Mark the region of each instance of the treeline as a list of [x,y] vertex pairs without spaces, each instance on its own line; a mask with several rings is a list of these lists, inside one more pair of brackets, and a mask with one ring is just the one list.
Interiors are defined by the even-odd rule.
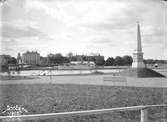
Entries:
[[8,65],[11,64],[16,65],[17,63],[17,61],[15,57],[11,57],[10,55],[0,55],[0,71],[7,71],[8,69]]
[[58,65],[58,64],[69,63],[72,61],[91,61],[95,62],[96,65],[100,66],[104,65],[105,66],[128,66],[132,64],[133,60],[131,56],[126,55],[122,57],[120,56],[116,56],[115,58],[111,57],[110,57],[106,60],[105,61],[103,56],[90,56],[82,55],[78,56],[78,55],[69,54],[66,56],[64,56],[60,53],[56,53],[58,54],[49,54],[47,57],[47,59],[41,57],[41,64]]
[[[114,57],[116,58],[110,57],[106,60],[104,65],[107,66],[130,66],[132,64],[133,60],[134,59],[130,56],[127,55],[122,57],[118,56]],[[156,60],[152,59],[144,59],[144,63],[147,64],[167,64],[167,60],[160,60],[154,59]]]
[[[40,66],[58,65],[66,63],[70,63],[72,61],[90,61],[95,62],[95,63],[98,67],[99,65],[104,66],[130,66],[132,64],[133,60],[131,56],[126,55],[121,57],[122,56],[116,56],[115,58],[113,57],[109,57],[105,60],[104,61],[104,56],[96,55],[92,56],[82,55],[73,55],[73,53],[69,53],[65,56],[64,57],[61,53],[58,53],[54,54],[49,54],[45,57],[40,57]],[[0,58],[0,64],[1,68],[4,67],[5,67],[10,64],[16,65],[17,63],[17,59],[14,57],[9,56],[11,55],[1,55]],[[145,59],[144,62],[146,64],[167,64],[167,60],[159,60],[149,59]]]
[[167,64],[167,60],[159,60],[149,59],[145,59],[144,62],[146,64]]
[[131,56],[126,55],[122,57],[120,56],[116,56],[115,58],[111,57],[110,57],[106,60],[104,65],[107,66],[130,66],[132,64],[133,60]]
[[4,65],[13,64],[17,64],[17,61],[15,57],[11,57],[10,55],[1,55],[0,58],[0,65]]
[[96,65],[104,65],[105,63],[104,56],[96,55],[92,56],[82,55],[73,55],[73,53],[69,53],[65,56],[64,57],[61,53],[57,53],[55,54],[48,54],[47,57],[41,57],[41,65],[60,65],[66,63],[70,63],[72,61],[82,61],[80,62],[85,61],[90,61],[95,62]]

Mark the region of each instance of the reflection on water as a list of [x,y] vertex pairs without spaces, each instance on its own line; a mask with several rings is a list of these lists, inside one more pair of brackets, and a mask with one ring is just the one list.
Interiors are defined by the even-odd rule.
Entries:
[[[14,76],[17,75],[25,76],[29,76],[44,75],[42,76],[47,75],[56,75],[71,74],[90,74],[95,72],[104,73],[114,73],[122,71],[122,69],[100,69],[96,70],[28,70],[16,72],[17,71],[11,71],[11,72],[10,74]],[[8,73],[0,73],[2,75],[8,75]]]

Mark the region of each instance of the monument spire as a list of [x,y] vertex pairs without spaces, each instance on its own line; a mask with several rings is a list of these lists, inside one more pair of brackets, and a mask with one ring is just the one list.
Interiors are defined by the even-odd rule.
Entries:
[[137,50],[138,52],[142,52],[141,38],[140,29],[140,25],[141,24],[137,23]]
[[134,53],[133,54],[133,60],[132,67],[135,68],[144,68],[145,66],[144,62],[143,61],[143,54],[142,49],[141,38],[140,25],[138,21],[137,24],[137,48],[136,48]]

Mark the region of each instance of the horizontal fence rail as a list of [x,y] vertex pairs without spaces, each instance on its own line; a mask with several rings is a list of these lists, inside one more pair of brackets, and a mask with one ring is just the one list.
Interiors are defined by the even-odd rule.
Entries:
[[0,120],[11,119],[17,119],[19,118],[21,120],[34,120],[51,118],[62,117],[78,116],[89,115],[101,114],[113,112],[130,111],[136,111],[140,110],[141,112],[141,122],[147,122],[147,109],[157,107],[167,107],[167,104],[162,104],[160,105],[144,105],[138,106],[122,107],[117,108],[101,109],[92,110],[78,111],[69,112],[53,113],[39,114],[27,115],[11,116],[0,116]]

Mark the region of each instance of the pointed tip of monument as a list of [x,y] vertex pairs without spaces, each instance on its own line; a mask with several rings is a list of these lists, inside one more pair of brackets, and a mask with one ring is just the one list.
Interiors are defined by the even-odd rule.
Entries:
[[136,24],[139,25],[140,25],[140,21],[136,21]]

